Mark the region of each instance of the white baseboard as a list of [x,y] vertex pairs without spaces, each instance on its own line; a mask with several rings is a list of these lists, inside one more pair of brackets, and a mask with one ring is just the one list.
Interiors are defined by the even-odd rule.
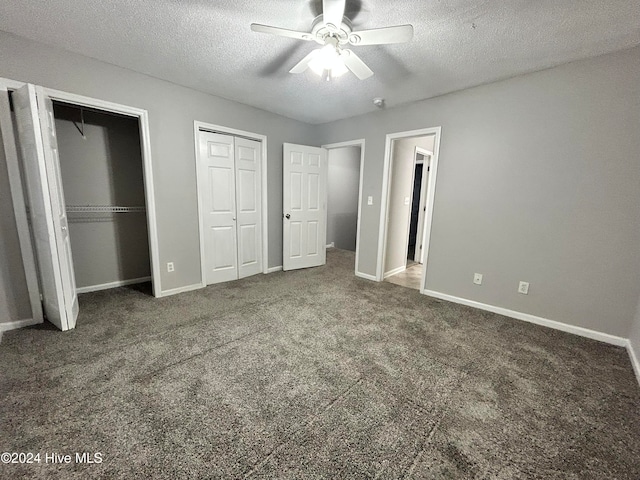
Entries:
[[630,340],[627,340],[627,344],[626,346],[635,374],[639,384],[640,384],[640,352],[636,352],[633,347]]
[[103,284],[76,288],[76,293],[80,294],[85,293],[92,292],[125,286],[140,283],[151,281],[151,277],[147,276],[134,279],[124,280],[111,282]]
[[335,246],[335,242],[332,242],[326,245],[327,250],[329,248],[334,248]]
[[268,268],[266,273],[273,273],[284,270],[283,269],[283,266],[275,266],[277,267],[272,267]]
[[384,274],[383,278],[385,279],[396,274],[401,273],[406,270],[406,266],[402,266],[395,269],[389,271],[385,273]]
[[376,279],[375,275],[371,275],[356,271],[355,274],[358,277],[373,281],[377,281],[377,277]]
[[628,339],[593,330],[556,321],[532,315],[474,301],[430,290],[424,290],[425,295],[484,310],[547,327],[566,332],[618,346],[627,346]]
[[7,331],[24,327],[38,324],[43,323],[43,320],[33,319],[24,319],[22,320],[12,321],[8,322],[0,323],[0,332]]
[[161,292],[160,297],[164,297],[195,290],[206,287],[207,286],[201,283],[197,283],[199,284],[195,284],[163,291]]

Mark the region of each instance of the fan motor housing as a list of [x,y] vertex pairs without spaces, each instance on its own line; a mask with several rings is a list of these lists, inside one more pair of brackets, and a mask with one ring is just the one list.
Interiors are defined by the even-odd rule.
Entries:
[[314,41],[324,46],[326,37],[331,36],[337,39],[339,44],[342,45],[348,44],[350,40],[353,44],[357,43],[356,36],[358,35],[352,34],[352,28],[350,20],[346,17],[343,17],[342,23],[337,29],[333,29],[326,26],[323,21],[323,15],[318,15],[313,22],[311,35]]

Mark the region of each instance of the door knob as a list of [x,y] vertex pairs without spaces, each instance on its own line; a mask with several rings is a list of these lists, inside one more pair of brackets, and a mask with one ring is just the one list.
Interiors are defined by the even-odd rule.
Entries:
[[285,215],[286,219],[290,219],[290,214],[287,214]]

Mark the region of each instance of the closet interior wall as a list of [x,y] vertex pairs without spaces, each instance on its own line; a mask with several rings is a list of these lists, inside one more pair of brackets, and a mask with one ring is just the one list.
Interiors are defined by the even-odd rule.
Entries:
[[150,279],[150,262],[144,186],[143,167],[138,119],[54,102],[54,107],[62,180],[69,222],[69,228],[76,281],[78,291],[88,291]]

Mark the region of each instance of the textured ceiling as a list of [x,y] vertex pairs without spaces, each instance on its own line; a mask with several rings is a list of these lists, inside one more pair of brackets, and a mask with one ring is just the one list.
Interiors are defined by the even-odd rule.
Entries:
[[415,36],[411,43],[400,45],[352,47],[376,74],[361,82],[350,73],[331,82],[324,82],[310,71],[295,76],[287,71],[318,44],[254,33],[249,29],[252,22],[308,31],[316,14],[321,13],[321,1],[313,0],[80,0],[0,0],[0,29],[12,33],[223,97],[235,100],[306,122],[321,123],[362,114],[377,109],[372,103],[373,97],[385,97],[387,107],[422,99],[583,58],[640,45],[640,7],[637,0],[347,0],[347,16],[353,20],[354,30],[409,23],[414,26]]

